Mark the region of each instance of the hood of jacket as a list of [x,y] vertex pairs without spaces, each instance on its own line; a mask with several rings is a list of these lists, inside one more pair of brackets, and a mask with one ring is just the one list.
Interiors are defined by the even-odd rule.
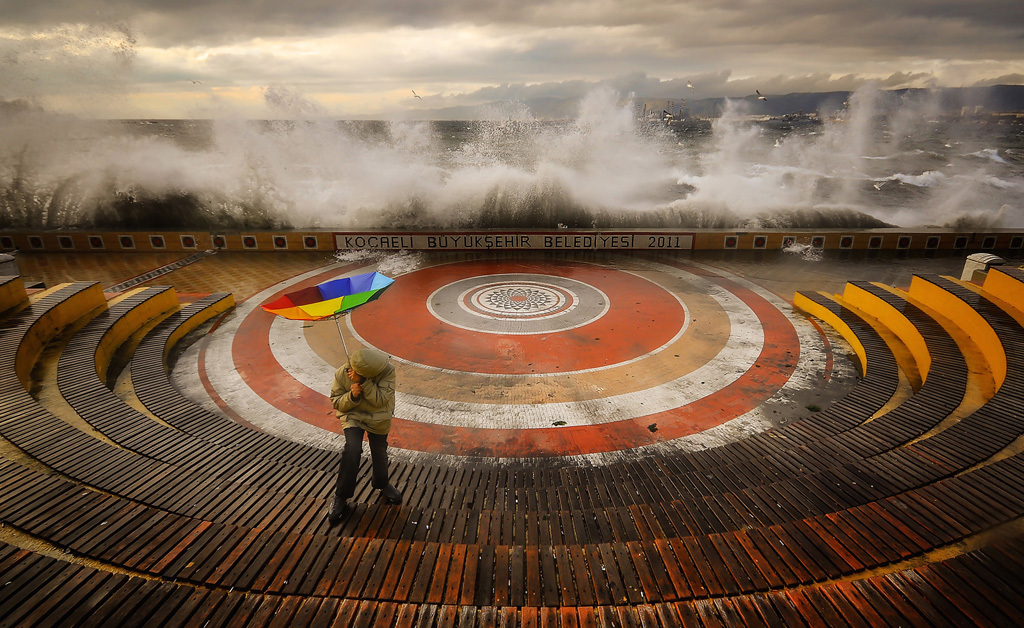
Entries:
[[352,353],[349,360],[350,367],[357,373],[366,378],[371,379],[380,374],[388,364],[389,359],[388,355],[378,350],[370,348],[363,348]]

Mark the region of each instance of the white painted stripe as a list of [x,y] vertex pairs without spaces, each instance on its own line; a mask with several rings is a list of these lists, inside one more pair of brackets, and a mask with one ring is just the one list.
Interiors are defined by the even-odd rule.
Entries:
[[[762,297],[783,313],[793,325],[799,341],[800,349],[798,362],[789,380],[780,392],[788,390],[804,390],[817,387],[823,372],[827,354],[817,329],[804,316],[794,313],[792,305],[774,293],[757,284],[730,272],[697,262],[689,261],[694,266],[716,273],[749,289]],[[833,360],[833,370],[839,369],[840,374],[847,363],[840,360]]]
[[[232,355],[232,346],[238,328],[244,319],[270,296],[293,284],[345,265],[340,263],[319,268],[289,279],[264,290],[237,305],[235,309],[207,339],[205,358],[207,378],[217,395],[242,418],[272,435],[323,449],[340,450],[344,444],[344,436],[311,425],[277,409],[249,387],[239,374]],[[199,378],[197,364],[179,361],[174,370],[176,378],[194,382],[189,385],[189,390],[195,389],[197,381],[199,390],[205,390]],[[354,270],[350,274],[367,272],[367,267]],[[196,372],[195,377],[182,372],[190,369]]]

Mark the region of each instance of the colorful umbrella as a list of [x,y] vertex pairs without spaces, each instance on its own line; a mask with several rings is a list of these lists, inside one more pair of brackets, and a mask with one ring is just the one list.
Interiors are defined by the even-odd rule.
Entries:
[[[330,280],[308,288],[285,294],[277,300],[261,306],[267,312],[293,320],[319,320],[334,317],[341,335],[340,323],[337,323],[338,317],[347,313],[356,307],[377,299],[395,280],[376,272],[371,272],[358,275]],[[344,350],[348,355],[347,345]],[[342,341],[344,346],[344,335]]]

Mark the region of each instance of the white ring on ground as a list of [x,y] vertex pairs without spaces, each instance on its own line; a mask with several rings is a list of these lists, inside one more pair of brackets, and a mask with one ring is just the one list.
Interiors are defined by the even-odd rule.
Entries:
[[[500,335],[534,335],[550,333],[558,333],[575,329],[599,320],[610,310],[611,304],[608,295],[595,286],[573,279],[535,273],[501,273],[494,275],[482,275],[460,279],[437,288],[426,298],[426,306],[431,315],[443,323],[467,331]],[[474,326],[457,322],[437,311],[434,305],[435,298],[443,291],[448,290],[460,283],[469,283],[490,280],[487,285],[497,285],[502,283],[513,283],[518,276],[523,278],[519,283],[541,285],[540,279],[546,278],[550,280],[551,287],[568,292],[575,300],[571,307],[564,311],[547,316],[526,318],[514,317],[488,316],[485,312],[474,311],[465,305],[466,296],[484,286],[473,285],[461,292],[456,300],[461,311],[488,321],[502,321],[506,326],[500,329],[484,324]],[[602,300],[603,306],[599,313],[582,321],[573,322],[560,326],[554,326],[530,329],[530,323],[554,318],[578,309],[580,305],[579,292],[591,290],[597,293]],[[573,290],[567,287],[558,285],[558,282],[573,283],[579,284],[583,289]],[[505,277],[512,278],[509,282],[494,281]]]
[[[461,309],[469,314],[490,320],[542,320],[563,315],[576,307],[579,297],[570,290],[534,282],[499,282],[475,287],[467,290],[458,296],[457,302]],[[496,301],[509,303],[502,310],[495,306]],[[515,293],[526,293],[521,298],[523,305],[517,306],[521,294]],[[545,300],[539,307],[535,302],[541,298]]]

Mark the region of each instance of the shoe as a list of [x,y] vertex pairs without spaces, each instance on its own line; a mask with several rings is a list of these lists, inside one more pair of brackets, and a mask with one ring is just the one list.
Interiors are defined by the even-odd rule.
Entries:
[[351,508],[347,501],[343,501],[339,504],[336,500],[332,500],[332,504],[327,516],[328,521],[331,526],[338,525],[345,516],[347,515]]
[[401,504],[403,496],[399,490],[392,485],[388,484],[385,488],[381,489],[381,493],[386,503],[394,505]]

